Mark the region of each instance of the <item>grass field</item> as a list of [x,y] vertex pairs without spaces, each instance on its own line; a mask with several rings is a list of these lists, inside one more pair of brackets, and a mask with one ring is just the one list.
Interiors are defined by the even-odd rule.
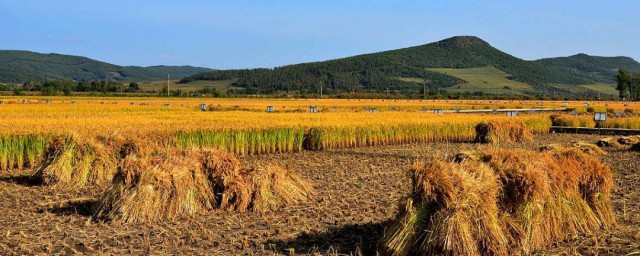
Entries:
[[448,68],[439,68],[429,69],[427,70],[438,72],[456,77],[468,82],[445,89],[450,92],[467,92],[482,91],[489,94],[516,94],[516,95],[533,90],[530,85],[508,79],[510,75],[507,73],[494,67],[483,67],[479,68],[456,69]]
[[615,88],[613,85],[601,84],[591,84],[587,85],[580,85],[580,87],[586,88],[591,90],[605,94],[612,95],[618,95],[619,93]]

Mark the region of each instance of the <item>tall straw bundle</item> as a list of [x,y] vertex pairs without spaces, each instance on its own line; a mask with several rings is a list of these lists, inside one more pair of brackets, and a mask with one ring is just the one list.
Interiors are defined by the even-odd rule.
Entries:
[[148,159],[138,157],[134,155],[128,156],[120,162],[117,174],[114,177],[112,186],[104,193],[95,210],[94,217],[102,219],[117,219],[126,222],[133,222],[154,221],[166,218],[172,219],[204,211],[213,209],[215,202],[214,195],[211,190],[207,178],[201,170],[201,164],[190,155],[178,154],[171,156],[165,156]]
[[[539,152],[533,151],[496,149],[480,152],[468,152],[462,155],[471,157],[455,157],[452,163],[436,161],[427,164],[419,163],[413,170],[413,189],[407,202],[402,205],[396,222],[389,228],[381,242],[380,252],[395,255],[485,255],[528,254],[573,235],[590,233],[602,227],[607,228],[616,224],[609,197],[613,184],[610,169],[578,148],[561,148]],[[491,182],[498,188],[492,189]],[[483,194],[478,191],[491,192]]]
[[54,185],[59,188],[81,188],[91,184],[103,184],[112,178],[116,168],[117,162],[111,150],[98,141],[93,139],[88,139],[74,134],[52,138],[50,142],[43,161],[32,176],[46,184]]
[[205,174],[209,180],[213,192],[216,196],[216,201],[222,209],[237,211],[245,211],[249,206],[251,202],[252,194],[251,186],[241,174],[241,163],[234,155],[226,152],[218,151],[206,150],[201,152],[201,161]]
[[579,188],[583,198],[590,206],[601,222],[601,224],[607,227],[614,225],[616,223],[610,199],[611,192],[614,186],[613,177],[611,171],[607,166],[603,165],[599,161],[577,149],[573,149],[562,152],[562,157],[570,159],[576,162],[576,166],[578,170],[582,170],[579,184]]
[[496,144],[503,142],[517,142],[532,141],[532,135],[530,131],[528,131],[526,125],[520,121],[498,120],[493,120],[489,121],[484,121],[480,123],[475,127],[476,133],[476,142]]
[[244,174],[245,179],[249,181],[253,186],[253,196],[252,207],[253,211],[263,213],[268,211],[272,211],[284,206],[305,202],[312,196],[313,190],[310,184],[297,175],[288,170],[277,165],[273,164],[246,171]]
[[508,251],[507,239],[503,234],[499,219],[497,200],[500,190],[500,186],[495,175],[490,168],[483,164],[475,162],[464,162],[460,164],[437,162],[416,164],[412,171],[413,190],[406,201],[401,207],[401,211],[398,216],[398,221],[389,228],[380,244],[380,251],[386,254],[397,255],[478,255],[483,254],[506,255]]

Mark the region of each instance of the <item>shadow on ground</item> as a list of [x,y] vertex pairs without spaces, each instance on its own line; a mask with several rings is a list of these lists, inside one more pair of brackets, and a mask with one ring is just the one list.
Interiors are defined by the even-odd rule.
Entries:
[[289,254],[292,248],[296,254],[349,255],[376,255],[376,246],[378,242],[383,236],[385,227],[388,227],[391,221],[386,221],[381,223],[358,224],[345,226],[339,228],[331,229],[326,232],[314,234],[304,234],[292,240],[268,240],[264,246],[279,253]]
[[11,183],[30,187],[33,186],[38,186],[42,185],[42,181],[34,178],[32,176],[28,175],[20,175],[18,176],[0,177],[0,182]]
[[49,205],[42,205],[39,211],[42,212],[49,212],[55,214],[59,216],[65,216],[74,215],[87,216],[87,217],[92,215],[92,210],[97,202],[95,199],[84,199],[82,200],[74,201],[58,203],[53,204]]

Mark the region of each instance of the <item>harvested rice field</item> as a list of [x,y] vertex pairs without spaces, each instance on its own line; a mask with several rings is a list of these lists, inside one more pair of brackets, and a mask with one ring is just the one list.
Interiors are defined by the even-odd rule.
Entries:
[[[381,241],[403,207],[399,204],[413,189],[410,171],[419,160],[449,160],[460,152],[478,151],[487,152],[495,148],[536,151],[543,145],[555,145],[548,147],[571,147],[577,140],[593,145],[604,137],[591,135],[543,134],[511,143],[478,144],[469,142],[421,141],[391,145],[378,145],[374,147],[338,147],[288,153],[240,155],[237,163],[220,156],[218,162],[204,161],[190,161],[198,157],[172,154],[176,161],[166,160],[161,153],[150,156],[142,149],[128,147],[118,152],[131,162],[117,164],[117,175],[122,178],[123,194],[146,188],[130,184],[146,184],[136,171],[127,171],[134,167],[140,170],[147,168],[162,175],[174,175],[171,185],[155,185],[169,191],[178,184],[196,184],[200,181],[221,182],[221,187],[231,188],[230,177],[239,177],[248,188],[250,205],[259,205],[259,198],[266,198],[262,187],[271,185],[254,177],[267,177],[258,175],[236,176],[254,172],[273,166],[291,171],[281,176],[288,188],[300,188],[294,191],[307,191],[297,180],[308,182],[311,187],[309,200],[289,204],[260,213],[250,208],[244,211],[232,210],[205,204],[219,198],[213,193],[210,200],[200,199],[194,200],[208,210],[197,208],[176,208],[171,218],[152,221],[131,222],[117,217],[127,210],[115,204],[109,205],[120,210],[110,212],[117,218],[109,221],[96,216],[93,211],[97,205],[111,202],[102,200],[106,189],[118,189],[107,185],[82,186],[72,190],[36,183],[32,178],[33,170],[29,168],[0,171],[0,255],[53,254],[121,255],[125,254],[146,255],[150,254],[263,255],[279,254],[284,255],[377,255]],[[612,212],[616,223],[607,228],[595,228],[587,234],[570,235],[564,239],[528,253],[542,255],[640,255],[640,161],[640,152],[625,148],[603,147],[604,154],[592,155],[587,159],[599,159],[612,173],[611,199]],[[241,189],[228,189],[221,192],[230,194],[232,205],[237,206]],[[191,202],[193,198],[189,191],[168,192],[186,198],[182,201]],[[160,169],[140,165],[157,162]],[[583,151],[597,151],[602,149],[584,147]],[[505,139],[499,134],[490,138],[501,140]],[[207,174],[200,179],[197,174]],[[192,173],[186,176],[177,173]],[[280,193],[290,195],[291,191]]]

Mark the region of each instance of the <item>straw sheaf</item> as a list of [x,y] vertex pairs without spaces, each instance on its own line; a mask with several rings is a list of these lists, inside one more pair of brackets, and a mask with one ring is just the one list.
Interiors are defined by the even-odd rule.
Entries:
[[[589,234],[600,228],[608,228],[616,224],[610,199],[610,193],[614,186],[611,171],[596,158],[586,153],[582,147],[565,148],[561,146],[552,146],[540,151],[492,149],[479,152],[464,152],[455,156],[451,163],[435,160],[428,162],[418,162],[412,170],[412,191],[401,203],[396,220],[387,230],[379,245],[379,253],[393,255],[493,255],[530,254],[556,242],[578,234]],[[596,151],[586,150],[590,154]]]

